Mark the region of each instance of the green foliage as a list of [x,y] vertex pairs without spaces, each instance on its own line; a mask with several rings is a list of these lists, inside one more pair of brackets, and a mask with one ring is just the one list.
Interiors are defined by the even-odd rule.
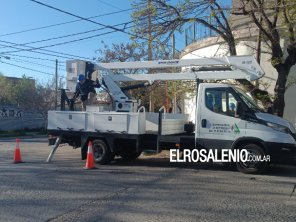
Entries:
[[11,91],[11,95],[14,103],[18,104],[22,107],[27,108],[31,108],[27,106],[30,106],[27,101],[30,100],[34,100],[36,99],[35,86],[35,81],[34,81],[30,79],[25,76],[23,76],[22,79],[18,80],[14,86],[12,88],[14,89]]
[[275,67],[281,64],[282,64],[283,60],[282,62],[283,59],[281,58],[275,57],[271,59],[271,63],[273,67]]
[[[129,96],[136,99],[141,99],[143,105],[148,109],[149,103],[154,111],[156,111],[166,103],[166,90],[168,93],[168,97],[170,104],[173,100],[180,101],[183,94],[187,92],[192,92],[192,85],[187,82],[177,81],[170,81],[168,84],[168,89],[166,89],[165,81],[157,81],[152,85],[148,87],[141,88],[128,91]],[[130,43],[122,44],[113,44],[111,48],[104,44],[103,49],[96,50],[99,54],[98,59],[101,62],[112,62],[139,61],[147,61],[148,57],[147,48],[147,44],[143,43],[135,42]],[[174,71],[170,68],[171,69],[154,70],[156,69],[132,70],[116,70],[117,73],[155,73],[159,71],[168,72]],[[154,48],[153,57],[159,59],[169,59],[169,52],[167,52],[165,48],[160,47]],[[129,83],[121,83],[121,86],[134,85],[139,83],[136,82]]]
[[5,105],[10,105],[12,103],[11,90],[11,85],[9,81],[2,75],[0,75],[0,104]]
[[53,89],[52,84],[49,83],[45,86],[37,83],[35,86],[35,81],[29,78],[24,75],[21,79],[11,79],[1,76],[0,77],[0,105],[15,105],[25,110],[34,110],[39,112],[45,119],[46,117],[47,111],[54,108],[54,93]]
[[46,135],[47,133],[46,129],[44,128],[37,128],[35,129],[25,128],[21,130],[20,130],[0,131],[0,137],[4,137],[5,138],[10,137],[23,136],[31,136],[42,135]]
[[99,49],[96,51],[98,54],[98,61],[101,62],[116,62],[121,61],[119,62],[130,61],[138,61],[143,59],[147,57],[147,52],[144,47],[146,46],[142,43],[138,43],[134,42],[130,43],[123,44],[125,43],[116,44],[112,44],[111,48],[102,41],[101,43],[103,44],[103,49]]
[[287,19],[290,21],[295,21],[296,19],[296,7],[295,0],[286,0],[282,2],[282,4],[284,7],[282,10],[286,11]]

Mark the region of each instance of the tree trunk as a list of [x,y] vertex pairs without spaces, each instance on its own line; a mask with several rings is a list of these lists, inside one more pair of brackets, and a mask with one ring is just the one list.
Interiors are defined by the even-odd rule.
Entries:
[[[251,94],[255,99],[260,100],[266,107],[266,104],[270,104],[271,102],[271,100],[269,96],[267,91],[259,89],[259,87],[254,85],[249,81],[245,79],[237,79],[236,81],[243,85]],[[233,56],[237,55],[236,47],[235,42],[233,35],[228,35],[226,39],[225,37],[224,39],[227,43],[229,47],[229,52],[231,56]]]
[[228,44],[229,48],[229,52],[231,56],[233,56],[237,55],[235,40],[233,35],[229,36],[228,35],[228,39],[224,39]]
[[281,117],[283,117],[285,105],[285,95],[287,79],[290,69],[283,64],[281,64],[276,68],[278,73],[278,77],[274,90],[274,95],[275,97],[273,106],[273,110],[275,114]]
[[274,65],[274,68],[277,70],[278,74],[278,78],[274,89],[275,97],[274,101],[273,108],[274,113],[281,117],[283,117],[285,105],[285,94],[288,76],[291,68],[293,66],[296,64],[296,48],[295,44],[291,44],[287,46],[287,49],[288,55],[284,62],[279,64]]

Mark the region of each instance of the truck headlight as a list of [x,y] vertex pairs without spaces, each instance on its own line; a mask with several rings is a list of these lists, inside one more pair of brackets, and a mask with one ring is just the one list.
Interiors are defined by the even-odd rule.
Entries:
[[266,122],[266,125],[270,127],[275,130],[285,133],[289,134],[290,131],[288,127],[284,126],[274,123],[270,122]]

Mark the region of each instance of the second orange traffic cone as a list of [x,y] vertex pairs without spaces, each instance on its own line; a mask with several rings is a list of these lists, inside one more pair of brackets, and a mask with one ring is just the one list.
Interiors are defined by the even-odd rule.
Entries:
[[84,168],[85,169],[94,169],[96,168],[94,164],[94,160],[93,151],[92,143],[90,140],[88,144],[87,159],[86,164]]
[[20,139],[16,139],[16,145],[14,153],[14,162],[15,164],[20,163],[22,163],[21,153],[20,151],[20,147],[19,142],[20,144]]

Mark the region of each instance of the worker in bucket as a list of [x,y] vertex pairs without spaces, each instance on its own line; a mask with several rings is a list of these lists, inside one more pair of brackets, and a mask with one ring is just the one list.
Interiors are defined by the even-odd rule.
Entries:
[[99,88],[101,86],[99,83],[89,79],[86,79],[84,75],[82,74],[81,73],[78,77],[78,82],[76,86],[76,89],[74,94],[73,99],[76,99],[80,94],[80,98],[82,106],[82,110],[85,111],[86,111],[86,106],[88,105],[92,105],[96,94],[95,88]]
[[237,117],[236,114],[236,107],[235,103],[231,102],[229,105],[229,112],[231,116],[236,117]]

